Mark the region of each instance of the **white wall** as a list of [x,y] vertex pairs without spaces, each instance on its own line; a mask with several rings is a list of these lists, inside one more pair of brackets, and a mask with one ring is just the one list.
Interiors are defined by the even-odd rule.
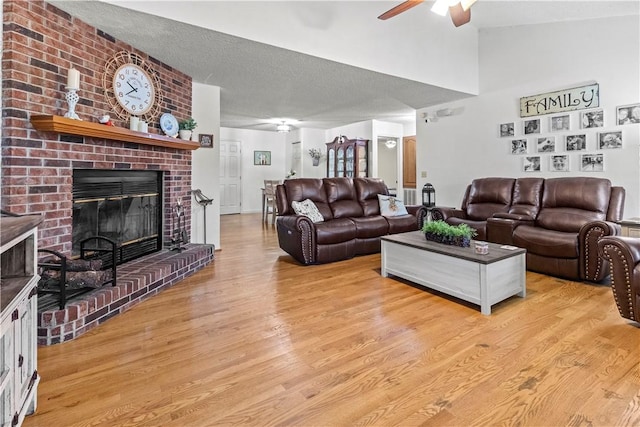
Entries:
[[[489,29],[480,33],[480,84],[481,92],[479,96],[417,112],[417,163],[419,188],[427,181],[435,185],[438,205],[459,207],[466,186],[473,178],[489,176],[537,176],[550,177],[583,175],[609,178],[613,184],[626,187],[625,217],[640,216],[640,125],[615,126],[615,106],[640,102],[640,24],[636,17],[621,17],[588,21],[579,21],[551,24]],[[603,152],[605,156],[605,172],[579,172],[579,154],[568,153],[561,147],[555,151],[570,155],[571,171],[566,173],[549,172],[548,154],[542,154],[542,171],[538,173],[522,173],[522,155],[511,155],[508,150],[509,138],[498,138],[498,124],[508,122],[516,122],[516,137],[522,136],[522,120],[519,116],[519,98],[577,86],[589,82],[597,82],[600,86],[600,105],[605,114],[605,127],[596,129],[579,129],[579,112],[571,112],[571,132],[549,132],[549,115],[541,116],[542,130],[541,136],[556,135],[556,147],[563,145],[565,134],[587,133],[587,153]],[[623,134],[623,149],[596,150],[597,131],[621,130]],[[448,106],[454,110],[454,116],[439,118],[437,122],[425,124],[420,113],[432,112]],[[427,171],[427,178],[420,178],[420,171]],[[530,146],[528,154],[536,154]]]
[[[315,178],[321,178],[326,177],[326,144],[332,140],[327,138],[325,130],[315,129],[301,129],[302,156],[302,169],[300,172],[300,177]],[[308,151],[312,148],[319,149],[325,156],[321,158],[318,166],[313,166],[312,158],[310,156]]]
[[[291,134],[286,133],[228,128],[220,128],[221,139],[226,140],[240,141],[242,153],[241,182],[242,188],[241,213],[261,212],[262,206],[262,194],[261,190],[264,186],[264,179],[277,180],[284,180],[289,170],[287,167],[290,163],[290,150],[287,146],[287,137]],[[271,152],[271,165],[267,166],[261,165],[254,165],[254,154],[255,150]],[[220,166],[216,165],[216,171]]]
[[[214,203],[206,208],[207,230],[206,243],[213,243],[218,250],[220,248],[219,169],[220,107],[220,88],[216,86],[210,86],[197,83],[192,83],[192,114],[198,125],[194,133],[214,134],[214,148],[199,148],[192,153],[192,189],[201,189],[204,195],[214,199]],[[204,208],[198,204],[192,198],[192,227],[191,242],[198,243],[204,243]]]

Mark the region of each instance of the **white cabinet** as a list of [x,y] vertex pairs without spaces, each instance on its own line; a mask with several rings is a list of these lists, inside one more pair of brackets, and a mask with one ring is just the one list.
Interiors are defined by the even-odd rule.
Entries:
[[1,217],[0,223],[1,259],[0,296],[0,334],[0,426],[20,426],[26,414],[35,412],[37,401],[37,387],[40,379],[37,370],[37,283],[39,279],[37,273],[37,226],[43,219],[39,216],[27,216],[23,217]]

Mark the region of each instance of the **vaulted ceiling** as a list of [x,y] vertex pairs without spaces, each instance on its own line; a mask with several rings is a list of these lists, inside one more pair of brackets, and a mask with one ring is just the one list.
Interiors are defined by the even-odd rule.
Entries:
[[[237,20],[225,19],[224,31],[167,18],[189,9],[190,2],[173,1],[108,2],[57,0],[51,3],[72,15],[188,74],[197,82],[219,86],[221,90],[221,126],[252,129],[275,130],[274,121],[280,118],[291,118],[301,121],[295,126],[325,129],[372,119],[403,123],[415,120],[415,110],[472,96],[472,91],[368,69],[354,65],[358,58],[350,65],[301,52],[302,49],[278,47],[242,36],[244,28],[250,27],[255,16],[267,16],[259,8],[292,7],[309,11],[313,22],[303,24],[310,30],[343,9],[357,30],[378,24],[377,16],[401,1],[362,1],[348,2],[316,1],[286,2],[232,2],[210,1],[191,2],[199,10],[200,23],[209,13],[212,18],[223,12]],[[464,31],[477,39],[477,33],[492,27],[533,24],[639,14],[638,1],[533,1],[519,0],[503,1],[479,0],[472,8],[471,24],[455,30],[446,17],[434,17],[429,10],[432,2],[428,1],[384,23],[389,30],[389,38],[394,36],[394,28],[402,27],[404,35],[427,25],[442,33],[442,37],[453,37],[453,31]],[[405,54],[422,57],[430,54],[428,39],[423,50]],[[286,34],[287,25],[273,21],[274,26]],[[407,44],[407,40],[397,39],[397,48],[401,51]],[[228,28],[238,28],[233,34],[226,32]],[[290,45],[295,45],[295,35],[291,35]],[[359,34],[361,38],[366,41],[367,34]],[[438,23],[438,19],[447,20],[446,24]],[[166,13],[172,8],[176,13]]]

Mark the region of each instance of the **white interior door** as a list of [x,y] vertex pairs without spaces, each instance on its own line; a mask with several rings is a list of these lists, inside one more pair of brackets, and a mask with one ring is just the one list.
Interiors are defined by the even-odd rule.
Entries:
[[296,171],[297,175],[295,178],[301,177],[303,172],[302,169],[302,162],[301,147],[302,145],[300,141],[292,143],[292,164],[291,169]]
[[241,143],[237,141],[222,140],[220,146],[220,214],[236,214],[241,212]]

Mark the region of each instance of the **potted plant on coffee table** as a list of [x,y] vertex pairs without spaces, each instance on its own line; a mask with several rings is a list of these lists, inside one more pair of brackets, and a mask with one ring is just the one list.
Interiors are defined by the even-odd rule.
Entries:
[[464,247],[469,247],[471,239],[477,235],[477,231],[466,224],[451,225],[441,220],[425,222],[422,228],[426,239],[435,242]]
[[179,122],[179,137],[184,140],[190,140],[192,136],[193,130],[197,127],[197,123],[191,116],[189,119],[183,120]]

